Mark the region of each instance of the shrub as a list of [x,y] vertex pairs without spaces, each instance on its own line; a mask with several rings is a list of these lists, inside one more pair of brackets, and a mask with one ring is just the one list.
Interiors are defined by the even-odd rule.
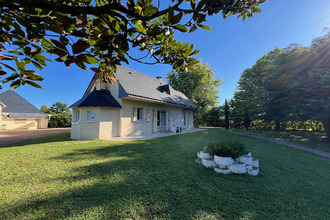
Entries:
[[53,113],[49,121],[48,127],[51,128],[55,128],[70,127],[71,125],[71,113]]
[[216,155],[216,156],[229,157],[236,158],[239,156],[247,154],[248,152],[244,144],[236,141],[225,140],[223,141],[209,142],[207,145],[206,152],[213,156]]

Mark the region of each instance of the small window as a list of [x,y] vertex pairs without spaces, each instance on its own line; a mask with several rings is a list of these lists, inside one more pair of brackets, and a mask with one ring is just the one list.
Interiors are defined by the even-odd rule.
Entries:
[[80,115],[80,110],[74,109],[73,112],[73,123],[79,123]]
[[137,120],[140,121],[144,121],[145,117],[144,119],[144,109],[142,108],[137,108]]
[[95,112],[91,111],[88,111],[87,114],[87,121],[91,122],[95,121]]

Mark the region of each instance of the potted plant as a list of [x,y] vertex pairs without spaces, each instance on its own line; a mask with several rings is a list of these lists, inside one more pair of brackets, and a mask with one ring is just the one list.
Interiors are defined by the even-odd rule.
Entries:
[[212,156],[214,157],[214,160],[217,165],[221,168],[225,168],[229,165],[234,163],[234,158],[236,158],[240,156],[241,155],[247,154],[247,151],[245,145],[239,142],[235,141],[227,140],[222,140],[224,141],[210,142],[207,145],[206,152],[207,152]]

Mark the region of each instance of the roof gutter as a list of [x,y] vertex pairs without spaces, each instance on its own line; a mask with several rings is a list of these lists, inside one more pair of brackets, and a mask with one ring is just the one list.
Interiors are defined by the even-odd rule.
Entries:
[[137,95],[133,94],[127,94],[129,98],[130,97],[139,98],[141,99],[153,101],[157,102],[170,104],[178,106],[180,106],[196,110],[199,108],[187,105],[180,104],[173,102],[167,102],[163,100],[151,98]]

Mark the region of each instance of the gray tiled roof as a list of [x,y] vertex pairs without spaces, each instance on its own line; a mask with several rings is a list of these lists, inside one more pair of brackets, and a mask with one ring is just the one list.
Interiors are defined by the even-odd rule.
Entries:
[[69,108],[78,107],[104,107],[121,108],[121,106],[114,98],[109,92],[108,90],[95,90],[93,91],[76,102],[70,106],[69,107]]
[[48,115],[44,114],[35,107],[30,103],[15,92],[11,90],[2,93],[0,93],[0,102],[1,102],[6,105],[6,107],[2,109],[2,112],[5,117],[12,118],[48,118]]
[[149,76],[122,66],[117,66],[117,71],[113,74],[119,80],[120,88],[120,98],[129,97],[134,97],[173,104],[183,106],[190,108],[197,108],[184,94],[178,91],[173,89],[168,83],[158,79]]

